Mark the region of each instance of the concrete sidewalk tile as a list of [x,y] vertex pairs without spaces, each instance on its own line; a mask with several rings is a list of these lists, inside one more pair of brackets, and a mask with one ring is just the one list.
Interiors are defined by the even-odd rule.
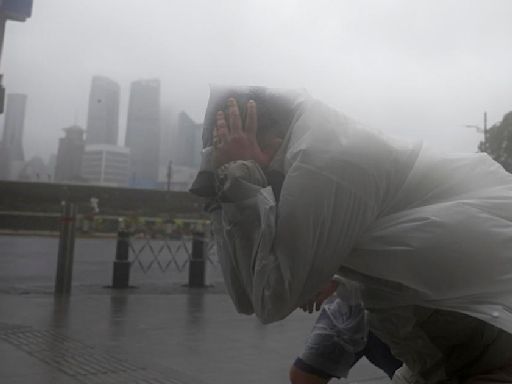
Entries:
[[0,383],[10,384],[79,384],[79,382],[47,365],[35,358],[29,355],[15,347],[3,341],[0,341]]
[[[81,383],[94,384],[131,382],[124,370],[118,368],[126,363],[134,368],[133,373],[146,375],[138,381],[173,383],[186,384],[238,384],[242,376],[247,384],[287,382],[287,369],[302,349],[315,317],[298,311],[282,322],[265,326],[252,317],[237,314],[226,294],[211,294],[208,290],[186,294],[140,294],[133,291],[112,292],[106,290],[99,294],[72,294],[68,300],[57,300],[51,295],[28,295],[0,294],[0,333],[14,324],[22,324],[26,326],[24,335],[10,336],[10,341],[32,353],[43,352],[40,356],[53,368],[62,363],[60,373],[66,372]],[[348,382],[387,383],[382,373],[366,361],[362,361],[354,370]],[[66,355],[59,361],[59,353],[46,353],[53,350],[66,350]],[[19,356],[19,348],[16,356],[23,361],[31,356]],[[116,364],[110,364],[110,358],[115,358]],[[384,379],[375,381],[380,376]]]

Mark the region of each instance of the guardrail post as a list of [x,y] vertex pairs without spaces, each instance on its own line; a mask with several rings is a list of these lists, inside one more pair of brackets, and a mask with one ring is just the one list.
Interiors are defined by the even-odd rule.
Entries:
[[129,260],[129,244],[130,232],[121,229],[118,233],[115,260],[113,263],[112,288],[119,289],[129,288],[129,282],[130,270],[131,264]]
[[66,294],[70,294],[71,289],[73,266],[74,245],[75,239],[76,209],[76,204],[65,201],[62,204],[61,224],[58,253],[57,266],[54,293],[59,295]]
[[205,279],[206,257],[205,259],[206,243],[204,234],[200,233],[194,233],[192,240],[192,247],[191,258],[189,262],[189,272],[188,287],[197,288],[201,288],[206,287],[205,283]]

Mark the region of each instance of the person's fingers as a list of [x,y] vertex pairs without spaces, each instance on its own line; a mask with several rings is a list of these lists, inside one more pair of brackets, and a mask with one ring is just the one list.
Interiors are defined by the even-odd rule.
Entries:
[[324,300],[316,298],[315,298],[300,306],[299,308],[303,310],[305,312],[312,313],[319,310]]
[[242,132],[242,124],[240,114],[236,100],[233,97],[228,100],[228,128],[231,134],[238,135]]
[[256,138],[257,126],[257,116],[256,103],[252,100],[250,100],[247,105],[247,113],[245,127],[245,131],[249,137],[254,138]]
[[213,138],[212,143],[213,141],[213,147],[217,148],[216,147],[220,144],[220,141],[218,137],[218,130],[217,125],[215,125],[213,131]]
[[312,301],[310,301],[306,303],[299,307],[305,312],[307,312],[311,313],[311,309],[313,305],[314,305]]
[[216,117],[216,124],[214,132],[214,137],[217,141],[217,145],[224,143],[228,140],[228,130],[224,114],[222,111],[218,111]]

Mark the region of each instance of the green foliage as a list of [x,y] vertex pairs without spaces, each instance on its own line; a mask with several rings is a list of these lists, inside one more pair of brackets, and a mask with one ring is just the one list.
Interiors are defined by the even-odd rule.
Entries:
[[487,143],[484,147],[484,141],[480,142],[478,147],[481,152],[487,152],[492,158],[503,166],[507,171],[512,173],[512,111],[505,115],[500,123],[497,123],[488,129],[487,134]]

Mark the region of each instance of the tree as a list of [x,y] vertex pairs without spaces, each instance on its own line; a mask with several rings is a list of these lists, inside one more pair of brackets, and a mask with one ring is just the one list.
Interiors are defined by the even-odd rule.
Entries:
[[507,171],[512,173],[512,111],[505,114],[501,122],[495,124],[487,130],[487,143],[480,142],[478,147],[479,151],[488,153],[492,158],[503,166]]

